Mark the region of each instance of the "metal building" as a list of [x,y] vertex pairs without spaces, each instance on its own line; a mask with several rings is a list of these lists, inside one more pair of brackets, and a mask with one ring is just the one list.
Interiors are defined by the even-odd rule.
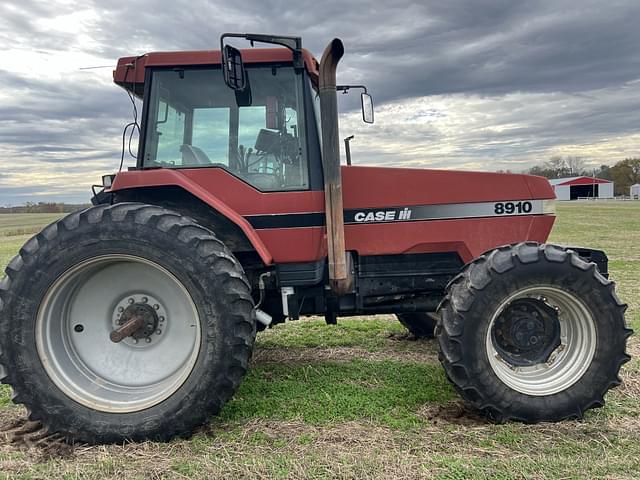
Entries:
[[549,180],[555,192],[557,200],[575,200],[581,198],[613,198],[614,194],[614,184],[612,181],[586,176],[573,177]]
[[640,183],[639,183],[632,185],[630,188],[630,197],[633,199],[640,199]]

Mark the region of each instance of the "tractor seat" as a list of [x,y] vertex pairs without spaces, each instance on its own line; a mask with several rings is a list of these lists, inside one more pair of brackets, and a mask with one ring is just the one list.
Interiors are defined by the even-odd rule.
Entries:
[[204,151],[198,147],[186,144],[182,144],[180,148],[182,155],[182,162],[183,166],[195,166],[210,165],[211,163],[210,159]]

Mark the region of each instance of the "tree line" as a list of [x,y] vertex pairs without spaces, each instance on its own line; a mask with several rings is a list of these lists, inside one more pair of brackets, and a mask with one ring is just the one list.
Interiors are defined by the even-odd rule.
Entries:
[[28,202],[24,205],[20,206],[0,207],[0,214],[15,213],[68,213],[84,208],[90,205],[84,204],[70,204],[59,202]]
[[533,175],[537,175],[552,179],[579,176],[588,176],[614,181],[614,194],[618,196],[629,195],[630,186],[635,184],[640,183],[640,158],[629,158],[622,160],[611,166],[605,165],[595,168],[587,168],[586,163],[583,157],[571,156],[564,157],[558,156],[554,156],[540,165],[534,166],[525,172]]

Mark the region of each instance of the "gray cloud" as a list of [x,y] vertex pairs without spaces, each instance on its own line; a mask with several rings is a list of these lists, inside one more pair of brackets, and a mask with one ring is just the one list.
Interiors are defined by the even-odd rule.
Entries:
[[[244,2],[236,7],[204,3],[197,7],[189,0],[168,1],[159,9],[156,1],[144,0],[137,3],[139,12],[154,12],[137,16],[132,36],[129,3],[116,1],[99,10],[112,28],[101,28],[98,32],[106,54],[114,56],[140,51],[141,46],[155,46],[159,49],[215,48],[222,31],[252,30],[298,34],[303,35],[306,46],[319,55],[331,36],[343,37],[347,48],[345,74],[367,80],[381,100],[442,93],[479,92],[499,93],[520,90],[573,92],[598,88],[638,78],[637,66],[640,54],[636,47],[640,36],[635,24],[640,12],[640,3],[633,1],[617,2],[583,1],[578,4],[568,0],[519,2],[508,0],[477,1],[379,2],[353,1],[347,6],[341,1],[318,2],[305,0],[295,3],[269,0]],[[212,31],[211,18],[216,18],[216,31]]]
[[37,23],[39,19],[51,18],[57,15],[73,13],[75,9],[73,5],[67,5],[51,2],[45,2],[28,0],[16,2],[10,0],[0,4],[0,44],[33,49],[48,49],[54,48],[62,49],[74,41],[74,34],[63,34],[42,28]]
[[[636,83],[625,87],[595,90],[579,95],[568,95],[560,93],[515,93],[491,96],[471,95],[442,95],[410,99],[382,106],[377,112],[380,123],[384,123],[384,128],[373,128],[362,126],[356,114],[344,114],[342,120],[342,128],[357,135],[351,148],[357,163],[396,164],[406,166],[427,165],[440,168],[509,169],[517,171],[546,159],[551,155],[582,155],[590,165],[595,166],[630,156],[637,156],[640,134],[636,134],[634,126],[640,122],[640,85]],[[411,111],[412,115],[402,115],[402,111]]]
[[[80,67],[114,64],[118,57],[154,50],[201,49],[217,48],[220,32],[237,30],[303,35],[305,46],[318,55],[333,35],[343,38],[347,51],[338,76],[340,82],[367,83],[380,110],[374,127],[360,125],[356,115],[357,95],[341,96],[342,132],[358,134],[354,146],[363,162],[388,164],[490,169],[524,167],[560,152],[585,153],[594,163],[618,161],[618,156],[638,154],[633,138],[640,113],[638,80],[640,3],[635,1],[555,0],[516,2],[510,0],[395,2],[337,2],[255,0],[239,3],[186,0],[153,0],[68,3],[11,0],[0,5],[0,43],[12,51],[11,62],[0,63],[0,203],[27,201],[30,195],[63,197],[52,179],[74,170],[85,192],[102,171],[113,171],[119,161],[122,126],[131,120],[131,106],[122,90],[110,84],[111,68],[81,71]],[[70,16],[71,29],[51,28],[47,21],[60,15]],[[51,76],[46,73],[62,57],[68,67]]]

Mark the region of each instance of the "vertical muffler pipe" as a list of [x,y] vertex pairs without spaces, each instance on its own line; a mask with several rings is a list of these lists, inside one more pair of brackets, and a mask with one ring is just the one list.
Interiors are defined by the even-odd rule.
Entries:
[[338,63],[344,53],[344,48],[341,40],[336,38],[326,47],[322,56],[319,69],[319,86],[321,117],[322,141],[322,159],[324,176],[326,221],[329,269],[329,278],[333,292],[337,295],[344,294],[351,288],[352,278],[346,259],[341,174],[339,146],[339,132],[336,81],[336,72]]

